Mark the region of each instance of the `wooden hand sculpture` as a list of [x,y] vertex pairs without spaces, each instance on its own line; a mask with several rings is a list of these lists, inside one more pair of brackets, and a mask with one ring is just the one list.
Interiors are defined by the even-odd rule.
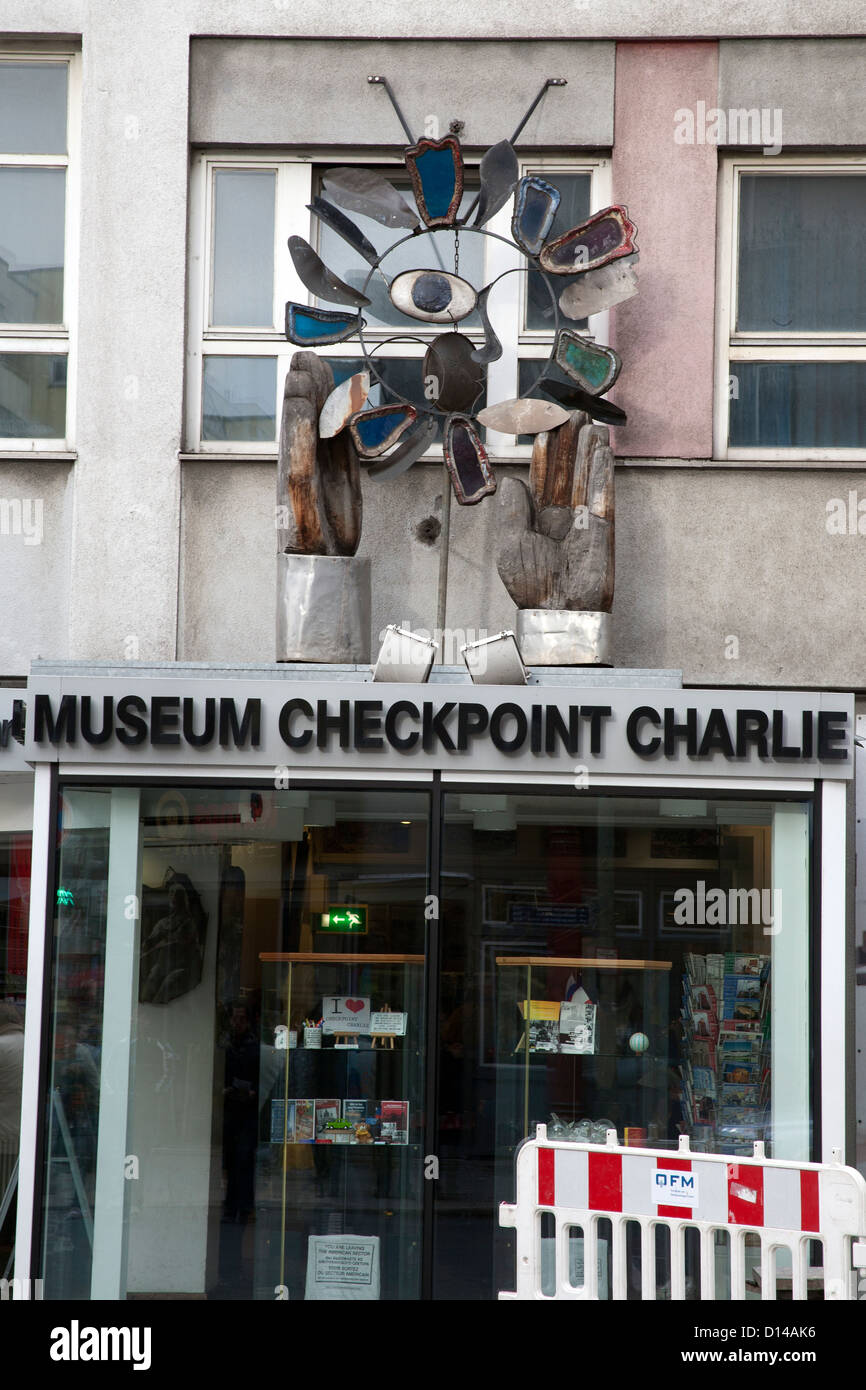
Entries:
[[522,480],[507,477],[500,483],[501,539],[498,556],[498,572],[518,609],[536,609],[608,612],[612,606],[614,587],[614,459],[607,427],[590,422],[585,412],[575,411],[563,425],[535,437],[528,488]]
[[359,463],[348,429],[341,431],[335,438],[320,440],[318,424],[321,409],[335,385],[330,365],[311,351],[302,351],[293,354],[285,385],[279,449],[277,492],[278,550],[290,554],[346,556],[355,555],[361,535],[362,507]]

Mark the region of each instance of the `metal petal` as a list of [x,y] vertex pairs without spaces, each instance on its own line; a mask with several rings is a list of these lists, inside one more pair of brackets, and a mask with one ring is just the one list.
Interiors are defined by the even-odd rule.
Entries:
[[379,254],[377,250],[352,220],[325,199],[314,197],[307,207],[315,216],[345,241],[373,266],[378,262]]
[[512,234],[519,247],[530,257],[537,257],[542,248],[551,229],[561,198],[560,191],[539,176],[528,176],[521,179],[517,187],[514,211],[512,218]]
[[485,342],[483,346],[474,350],[471,354],[472,361],[482,364],[487,364],[501,358],[503,351],[503,347],[494,330],[487,311],[487,302],[491,287],[487,285],[478,296],[477,307],[485,333]]
[[605,424],[624,426],[627,422],[626,412],[605,398],[594,396],[578,387],[566,386],[556,380],[546,379],[536,388],[552,397],[570,411],[580,410],[586,412],[594,419]]
[[595,395],[600,395],[616,381],[622,366],[620,357],[612,348],[594,343],[569,329],[561,329],[557,336],[555,347],[555,360],[558,366],[584,389]]
[[559,298],[559,306],[565,316],[577,320],[582,320],[635,296],[638,292],[637,276],[634,267],[638,257],[636,252],[633,256],[624,258],[581,275],[565,287]]
[[476,306],[477,296],[473,286],[460,277],[443,271],[423,270],[409,270],[395,277],[390,286],[390,296],[393,303],[400,311],[419,320],[437,323],[458,322],[472,313]]
[[334,388],[325,401],[319,416],[319,437],[323,439],[333,438],[343,430],[352,416],[362,410],[370,390],[370,372],[363,371],[352,375]]
[[415,431],[396,449],[385,458],[367,466],[367,476],[382,481],[398,477],[409,469],[426,451],[435,440],[437,429],[437,423],[434,417],[427,415]]
[[362,214],[388,227],[414,229],[420,225],[417,215],[409,206],[394,186],[386,179],[372,170],[354,167],[342,167],[327,170],[323,177],[323,188],[340,207]]
[[353,416],[349,423],[349,429],[358,454],[365,458],[377,458],[386,452],[396,440],[417,418],[417,409],[407,403],[381,406],[359,412]]
[[523,397],[502,402],[484,409],[477,414],[478,422],[488,428],[504,434],[535,434],[558,427],[569,418],[569,411],[557,404],[534,397]]
[[519,180],[519,164],[514,150],[509,140],[502,140],[487,151],[480,161],[481,188],[478,200],[478,206],[473,226],[480,227],[489,221],[507,202]]
[[621,205],[613,205],[594,214],[586,221],[544,246],[539,256],[542,268],[553,274],[568,275],[587,272],[607,264],[617,258],[632,254],[636,249],[633,238],[638,228],[628,219],[627,209]]
[[290,301],[286,304],[285,337],[292,343],[300,347],[312,347],[332,344],[350,338],[364,326],[366,321],[358,313],[351,315],[332,310],[325,310]]
[[432,378],[434,395],[430,398],[442,411],[470,411],[484,387],[484,374],[482,366],[473,360],[472,340],[456,332],[437,336],[430,345],[424,358],[423,373],[425,384]]
[[454,225],[462,198],[464,182],[463,161],[459,142],[455,136],[450,135],[438,140],[423,138],[403,153],[410,174],[417,205],[423,221],[429,227]]
[[468,418],[461,414],[451,414],[446,423],[443,449],[446,466],[450,475],[458,503],[462,505],[472,505],[478,502],[486,495],[496,491],[496,481],[485,449],[477,432]]
[[318,297],[333,302],[354,305],[361,307],[371,304],[369,298],[347,284],[328,268],[305,239],[298,236],[291,236],[288,240],[288,245],[297,274],[305,286]]

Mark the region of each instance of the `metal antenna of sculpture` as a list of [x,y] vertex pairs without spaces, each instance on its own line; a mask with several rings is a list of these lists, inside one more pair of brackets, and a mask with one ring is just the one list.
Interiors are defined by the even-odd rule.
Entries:
[[[356,554],[362,532],[361,467],[373,481],[387,481],[409,471],[441,433],[445,461],[436,627],[444,629],[452,490],[460,506],[476,505],[498,489],[483,437],[485,427],[506,434],[535,436],[528,486],[513,477],[502,482],[498,571],[518,610],[517,639],[527,665],[608,664],[614,577],[613,459],[606,424],[624,424],[626,415],[604,396],[622,369],[618,354],[561,321],[579,322],[637,293],[635,230],[625,207],[613,204],[556,238],[550,236],[561,197],[555,186],[537,175],[520,176],[514,143],[549,86],[565,86],[564,79],[547,79],[512,136],[488,149],[480,161],[480,189],[464,216],[458,216],[464,192],[463,159],[457,135],[418,140],[403,152],[414,195],[414,208],[381,173],[360,167],[330,168],[309,208],[314,217],[343,239],[369,267],[350,284],[331,271],[304,237],[289,237],[289,250],[299,279],[317,299],[343,307],[332,309],[291,302],[286,305],[286,338],[298,347],[286,378],[279,443],[277,660],[362,663],[370,661],[370,561]],[[486,367],[503,353],[488,309],[504,276],[533,269],[541,276],[551,302],[553,348],[532,383],[519,397],[479,408],[486,391]],[[362,313],[377,278],[400,313],[445,330],[427,340],[415,402],[397,393],[385,379],[375,354],[389,342],[413,340],[400,332],[368,345]],[[459,238],[468,232],[518,247],[526,261],[478,289],[459,274]],[[312,350],[358,337],[365,368],[335,387],[330,365]],[[385,262],[401,246],[426,237],[438,267],[404,270],[389,278]],[[353,212],[405,234],[380,253],[351,217]],[[485,225],[513,198],[510,241]],[[407,135],[411,133],[386,79],[368,78],[385,89]],[[442,237],[453,239],[454,270],[446,269]],[[480,323],[471,336],[460,326],[474,313]],[[370,402],[373,384],[380,388],[382,404]],[[570,277],[558,291],[555,279]]]

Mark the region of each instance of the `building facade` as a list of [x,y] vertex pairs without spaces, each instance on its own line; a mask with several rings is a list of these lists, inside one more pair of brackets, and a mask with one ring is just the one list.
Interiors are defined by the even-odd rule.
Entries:
[[[357,1278],[370,1296],[489,1298],[512,1281],[494,1206],[509,1195],[513,1149],[535,1122],[615,1126],[662,1145],[687,1131],[695,1144],[737,1153],[758,1137],[779,1156],[861,1161],[857,1076],[856,726],[864,687],[860,601],[866,461],[861,395],[866,329],[857,229],[866,206],[865,40],[831,4],[816,23],[781,4],[749,19],[690,2],[610,12],[585,0],[560,20],[504,2],[475,17],[383,4],[365,25],[312,5],[153,5],[134,22],[113,7],[40,4],[25,22],[0,0],[0,590],[6,597],[0,641],[0,860],[1,1199],[9,1192],[2,1255],[53,1297],[312,1297]],[[350,285],[367,273],[309,208],[334,165],[384,172],[401,188],[404,130],[375,74],[387,78],[415,134],[460,134],[471,202],[483,152],[512,132],[547,79],[554,78],[515,143],[521,172],[551,180],[562,192],[559,232],[611,203],[625,203],[638,228],[638,296],[590,319],[587,331],[625,362],[612,396],[629,421],[610,430],[616,457],[617,551],[612,670],[533,668],[527,689],[486,702],[461,668],[461,645],[514,626],[514,607],[497,571],[499,499],[451,509],[446,621],[436,608],[444,520],[441,442],[398,480],[364,479],[361,548],[372,568],[372,655],[390,622],[433,635],[440,655],[428,693],[394,685],[378,708],[358,716],[369,671],[275,666],[276,467],[283,384],[293,351],[284,334],[285,302],[308,299],[285,244],[303,235]],[[496,313],[503,353],[486,371],[490,400],[520,396],[552,347],[550,308],[532,274],[511,276]],[[421,397],[428,330],[407,326],[383,295],[364,311],[385,382]],[[503,244],[465,231],[456,250],[463,273],[478,286],[516,268]],[[497,478],[527,476],[530,441],[498,434],[488,440]],[[596,1011],[592,1051],[551,1026],[583,999]],[[467,705],[475,709],[449,749],[424,701]],[[753,1055],[724,1057],[719,1028],[727,997]],[[326,349],[338,380],[361,367],[355,343]],[[364,222],[381,250],[396,234]],[[324,1026],[327,999],[344,1027]],[[490,226],[507,236],[510,207]]]

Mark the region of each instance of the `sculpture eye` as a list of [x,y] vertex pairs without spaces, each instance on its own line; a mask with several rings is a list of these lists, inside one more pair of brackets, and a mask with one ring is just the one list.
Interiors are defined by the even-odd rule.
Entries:
[[457,322],[468,316],[476,307],[477,295],[472,285],[461,278],[443,271],[425,270],[410,270],[397,276],[390,285],[390,297],[395,306],[402,312],[416,319],[433,322]]

